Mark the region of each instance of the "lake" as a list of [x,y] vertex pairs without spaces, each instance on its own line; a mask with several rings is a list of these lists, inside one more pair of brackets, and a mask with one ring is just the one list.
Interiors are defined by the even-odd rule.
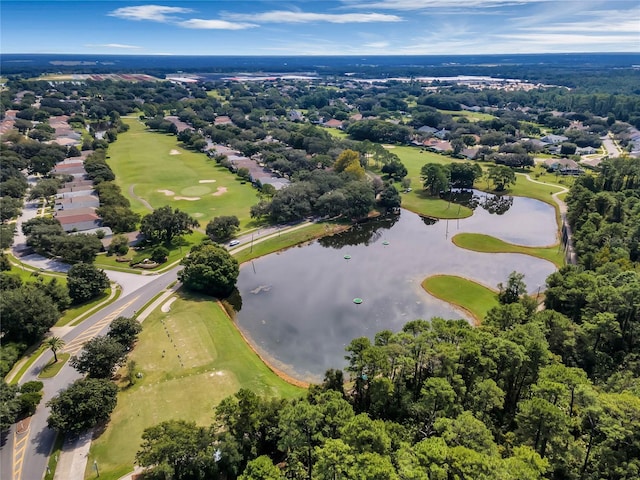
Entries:
[[[451,319],[466,318],[464,312],[426,293],[420,285],[425,278],[437,274],[448,274],[466,277],[493,288],[513,271],[524,273],[529,292],[536,292],[555,269],[552,263],[522,254],[491,254],[468,251],[455,246],[450,239],[457,233],[472,232],[489,234],[511,243],[532,246],[556,244],[557,228],[554,208],[537,200],[521,197],[496,198],[482,193],[474,196],[475,205],[481,204],[468,219],[435,221],[404,210],[400,214],[359,224],[346,232],[248,262],[241,267],[238,283],[243,305],[236,316],[236,323],[256,349],[273,365],[295,378],[318,383],[328,368],[345,368],[344,348],[352,339],[362,336],[372,338],[380,329],[399,331],[407,321],[437,317]],[[354,304],[354,298],[362,298],[362,304]]]

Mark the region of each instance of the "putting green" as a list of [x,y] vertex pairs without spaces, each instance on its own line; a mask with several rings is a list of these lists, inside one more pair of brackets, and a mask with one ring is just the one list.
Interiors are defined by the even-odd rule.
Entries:
[[211,190],[209,187],[205,186],[190,186],[192,187],[187,187],[180,190],[180,194],[190,196],[200,196],[208,194]]

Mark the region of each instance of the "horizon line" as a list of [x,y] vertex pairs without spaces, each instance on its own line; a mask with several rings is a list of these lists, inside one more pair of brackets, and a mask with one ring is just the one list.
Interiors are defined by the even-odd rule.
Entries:
[[68,52],[3,52],[0,56],[13,55],[80,55],[103,56],[153,56],[176,57],[390,57],[417,57],[468,56],[528,55],[569,55],[573,54],[592,55],[608,55],[613,54],[636,55],[640,56],[640,52],[622,51],[567,51],[565,52],[520,52],[516,53],[512,52],[492,53],[452,53],[430,54],[401,54],[397,53],[381,54],[184,54],[162,53],[126,53],[122,52],[114,53],[90,53]]

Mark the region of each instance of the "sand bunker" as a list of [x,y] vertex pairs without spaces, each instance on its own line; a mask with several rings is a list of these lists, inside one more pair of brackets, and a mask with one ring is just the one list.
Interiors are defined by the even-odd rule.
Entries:
[[191,197],[178,196],[174,197],[174,200],[178,200],[195,201],[200,200],[200,197]]
[[164,313],[166,313],[170,311],[171,304],[176,300],[177,300],[177,297],[172,297],[166,302],[162,305],[161,310]]
[[166,190],[160,189],[161,190],[157,190],[157,192],[165,194],[167,196],[174,196],[175,194],[176,193],[170,190]]
[[180,155],[181,153],[180,151],[173,149],[168,153],[171,155]]
[[383,144],[382,147],[386,149],[393,149],[397,147],[394,145]]
[[215,193],[211,194],[214,196],[219,196],[227,192],[227,188],[225,187],[218,187]]
[[199,180],[199,183],[203,184],[204,183],[214,183],[217,181],[214,179],[206,179],[202,180]]

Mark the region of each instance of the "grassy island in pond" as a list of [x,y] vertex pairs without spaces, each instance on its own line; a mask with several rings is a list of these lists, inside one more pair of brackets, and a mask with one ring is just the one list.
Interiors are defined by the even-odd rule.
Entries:
[[476,325],[480,323],[490,309],[498,305],[497,292],[477,283],[465,278],[451,275],[436,275],[427,278],[422,282],[422,286],[427,292],[435,297],[450,303],[461,308],[470,314],[473,318]]
[[461,233],[456,235],[452,239],[453,243],[459,247],[474,251],[486,253],[518,253],[528,255],[547,260],[553,263],[559,268],[564,265],[564,252],[558,245],[546,247],[531,247],[512,244],[488,235],[475,233]]

